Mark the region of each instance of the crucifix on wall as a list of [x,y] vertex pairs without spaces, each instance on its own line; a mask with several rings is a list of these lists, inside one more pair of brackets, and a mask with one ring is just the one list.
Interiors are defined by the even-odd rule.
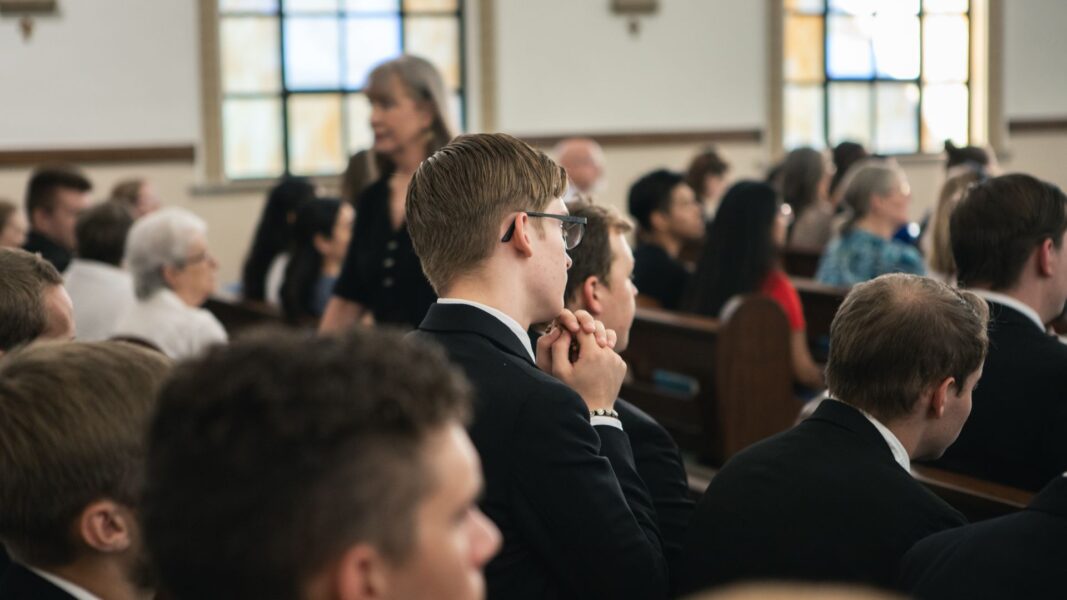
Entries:
[[17,18],[23,39],[27,42],[32,35],[35,22],[33,18],[44,16],[53,16],[58,14],[58,0],[0,0],[0,18]]

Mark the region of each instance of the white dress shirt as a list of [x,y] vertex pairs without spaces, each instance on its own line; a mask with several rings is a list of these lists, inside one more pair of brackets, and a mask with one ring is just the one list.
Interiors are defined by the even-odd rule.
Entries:
[[102,600],[94,595],[87,590],[71,582],[57,576],[33,567],[26,567],[31,571],[62,590],[77,600]]
[[120,321],[116,329],[116,334],[141,338],[156,345],[171,358],[179,359],[197,355],[210,345],[228,341],[227,333],[219,321],[207,310],[189,307],[173,291],[163,288],[147,299],[137,302]]
[[64,285],[73,302],[73,311],[77,338],[82,341],[95,341],[104,340],[112,336],[121,317],[132,308],[136,301],[132,279],[129,273],[117,267],[101,262],[75,258],[64,274]]

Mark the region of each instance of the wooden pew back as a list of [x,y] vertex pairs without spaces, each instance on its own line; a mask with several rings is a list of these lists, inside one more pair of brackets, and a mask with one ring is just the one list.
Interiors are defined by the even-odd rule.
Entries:
[[282,325],[286,323],[278,308],[263,302],[236,299],[219,296],[213,296],[205,303],[204,308],[210,311],[222,324],[231,338],[235,337],[244,331],[258,326],[269,325]]
[[810,248],[789,245],[782,252],[782,266],[784,271],[788,274],[795,277],[810,278],[814,278],[818,267],[818,264],[822,254],[822,249]]

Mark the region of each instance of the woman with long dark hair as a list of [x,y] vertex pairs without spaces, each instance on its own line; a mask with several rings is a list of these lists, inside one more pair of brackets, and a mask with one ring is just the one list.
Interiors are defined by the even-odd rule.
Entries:
[[814,361],[807,346],[806,326],[798,294],[780,266],[779,255],[785,243],[791,213],[789,205],[784,206],[775,190],[769,184],[752,181],[742,181],[731,187],[724,196],[711,226],[695,274],[691,279],[682,307],[689,312],[718,317],[724,305],[735,295],[758,293],[766,295],[778,302],[788,319],[792,333],[791,342],[794,376],[798,383],[817,390],[823,386],[823,372]]
[[299,208],[293,228],[293,242],[280,294],[282,307],[287,319],[298,323],[320,318],[330,298],[342,266],[351,235],[354,211],[350,205],[333,198],[311,200]]
[[291,244],[292,236],[292,225],[295,219],[297,210],[302,204],[314,198],[316,194],[314,185],[306,178],[293,177],[282,180],[270,190],[256,229],[253,243],[243,267],[242,276],[242,294],[245,299],[263,301],[274,298],[277,289],[270,289],[269,274],[273,271],[285,272],[282,266],[271,267],[279,257],[283,257]]
[[416,328],[437,296],[425,277],[407,231],[405,217],[407,189],[412,176],[421,162],[450,141],[453,136],[443,79],[434,66],[424,59],[406,54],[377,66],[368,77],[367,95],[371,103],[370,125],[374,133],[373,151],[381,166],[379,179],[362,192],[357,201],[357,220],[343,269],[321,322],[321,330],[328,331],[344,328],[356,322],[381,322]]
[[784,161],[781,172],[781,187],[785,202],[791,206],[797,221],[789,230],[789,244],[805,248],[820,249],[828,242],[832,234],[832,224],[836,210],[829,192],[831,179],[834,172],[833,166],[822,153],[811,148],[799,148],[789,153]]

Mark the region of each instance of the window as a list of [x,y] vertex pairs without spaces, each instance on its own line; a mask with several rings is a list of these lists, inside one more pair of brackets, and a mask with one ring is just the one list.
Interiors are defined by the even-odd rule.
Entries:
[[803,146],[822,148],[848,140],[858,142],[880,154],[899,154],[941,151],[946,139],[963,146],[972,139],[972,9],[970,0],[784,0],[782,144],[787,149]]
[[368,125],[370,105],[362,90],[368,74],[376,64],[405,52],[425,57],[437,66],[453,96],[454,123],[464,124],[463,11],[460,0],[218,0],[221,159],[223,176],[228,180],[274,178],[286,174],[310,176],[337,174],[344,170],[349,154],[370,147],[373,138]]

